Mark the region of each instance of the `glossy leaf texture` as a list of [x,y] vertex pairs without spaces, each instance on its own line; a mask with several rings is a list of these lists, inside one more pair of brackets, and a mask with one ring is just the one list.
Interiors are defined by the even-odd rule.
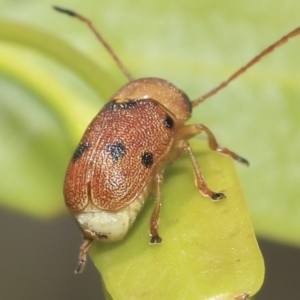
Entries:
[[196,154],[208,184],[212,189],[226,193],[226,199],[218,202],[213,202],[201,195],[195,186],[191,165],[186,155],[175,164],[167,168],[163,191],[163,199],[160,226],[160,234],[163,239],[163,244],[149,246],[149,221],[153,206],[153,199],[149,199],[145,207],[125,240],[115,243],[95,243],[91,250],[91,255],[98,269],[100,270],[107,289],[113,299],[199,299],[211,299],[228,300],[247,292],[253,294],[261,287],[264,271],[264,264],[256,242],[247,207],[234,167],[230,159],[217,153],[212,152],[203,141],[193,141],[192,146]]

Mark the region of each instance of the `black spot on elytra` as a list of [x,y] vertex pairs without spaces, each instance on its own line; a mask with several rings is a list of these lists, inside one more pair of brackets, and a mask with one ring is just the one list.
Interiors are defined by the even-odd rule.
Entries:
[[130,109],[134,108],[137,104],[137,101],[135,100],[131,100],[127,99],[129,100],[122,102],[118,102],[118,100],[114,100],[110,101],[107,105],[107,109],[111,110],[124,109]]
[[117,161],[126,154],[126,150],[125,145],[121,142],[117,142],[113,144],[111,144],[106,146],[106,149],[110,154],[113,160],[113,161]]
[[168,117],[168,114],[164,120],[164,125],[165,127],[170,129],[173,128],[174,124],[174,123],[173,119],[169,116]]
[[153,163],[153,154],[150,152],[145,152],[141,155],[143,156],[141,157],[143,165],[147,168],[151,167]]
[[78,160],[89,147],[89,143],[83,143],[79,145],[72,158],[73,163],[74,162]]

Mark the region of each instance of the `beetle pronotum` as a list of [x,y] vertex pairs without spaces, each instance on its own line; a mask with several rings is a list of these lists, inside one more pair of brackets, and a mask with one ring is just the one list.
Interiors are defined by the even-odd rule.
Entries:
[[189,139],[203,132],[207,134],[209,146],[213,150],[229,156],[248,166],[248,161],[230,150],[219,146],[212,132],[203,124],[185,125],[186,121],[191,117],[192,109],[222,89],[265,56],[295,36],[300,34],[300,28],[295,29],[267,48],[223,82],[207,93],[197,99],[191,101],[186,94],[165,80],[157,78],[143,78],[135,80],[89,19],[70,10],[58,7],[53,7],[58,11],[77,18],[87,24],[110,54],[120,69],[128,79],[129,83],[121,88],[100,111],[88,127],[75,152],[69,165],[65,179],[64,192],[66,204],[74,216],[82,231],[84,237],[84,241],[80,249],[78,266],[74,272],[81,273],[85,265],[87,251],[94,240],[115,241],[123,238],[131,226],[149,194],[153,193],[155,197],[154,207],[150,222],[150,243],[155,244],[163,242],[158,232],[159,217],[161,202],[161,188],[163,180],[163,172],[166,165],[171,163],[185,152],[189,155],[193,168],[196,186],[203,195],[215,201],[225,198],[224,194],[210,190],[206,185],[195,156],[188,142]]

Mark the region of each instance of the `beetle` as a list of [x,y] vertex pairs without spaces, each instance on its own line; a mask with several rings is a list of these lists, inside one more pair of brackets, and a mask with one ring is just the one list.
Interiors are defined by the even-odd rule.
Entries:
[[109,101],[99,112],[87,128],[68,166],[64,184],[64,194],[66,205],[75,218],[83,234],[84,241],[80,248],[78,265],[74,273],[81,273],[85,267],[87,251],[94,240],[102,240],[107,242],[121,240],[126,234],[130,228],[149,195],[154,194],[154,207],[150,221],[150,244],[158,244],[163,241],[158,232],[159,218],[161,202],[161,189],[163,181],[163,174],[165,167],[187,152],[192,164],[196,186],[204,196],[216,201],[226,198],[223,193],[211,191],[206,184],[195,156],[188,142],[189,139],[203,132],[207,134],[209,146],[212,150],[226,155],[245,165],[249,165],[248,161],[234,152],[219,145],[212,132],[205,126],[201,124],[185,125],[186,121],[191,118],[193,108],[215,94],[276,48],[287,42],[291,38],[300,34],[300,28],[295,29],[267,48],[215,88],[192,102],[185,93],[166,80],[158,78],[145,78],[135,79],[126,68],[89,19],[73,11],[61,7],[53,6],[55,10],[77,18],[87,24],[112,57],[129,82],[113,95]]

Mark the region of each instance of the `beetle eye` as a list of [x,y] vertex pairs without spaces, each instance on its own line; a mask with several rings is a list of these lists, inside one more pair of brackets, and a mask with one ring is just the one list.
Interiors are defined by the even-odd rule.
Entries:
[[174,124],[174,123],[173,119],[169,116],[168,117],[168,114],[164,120],[164,125],[165,127],[170,129],[173,128]]

